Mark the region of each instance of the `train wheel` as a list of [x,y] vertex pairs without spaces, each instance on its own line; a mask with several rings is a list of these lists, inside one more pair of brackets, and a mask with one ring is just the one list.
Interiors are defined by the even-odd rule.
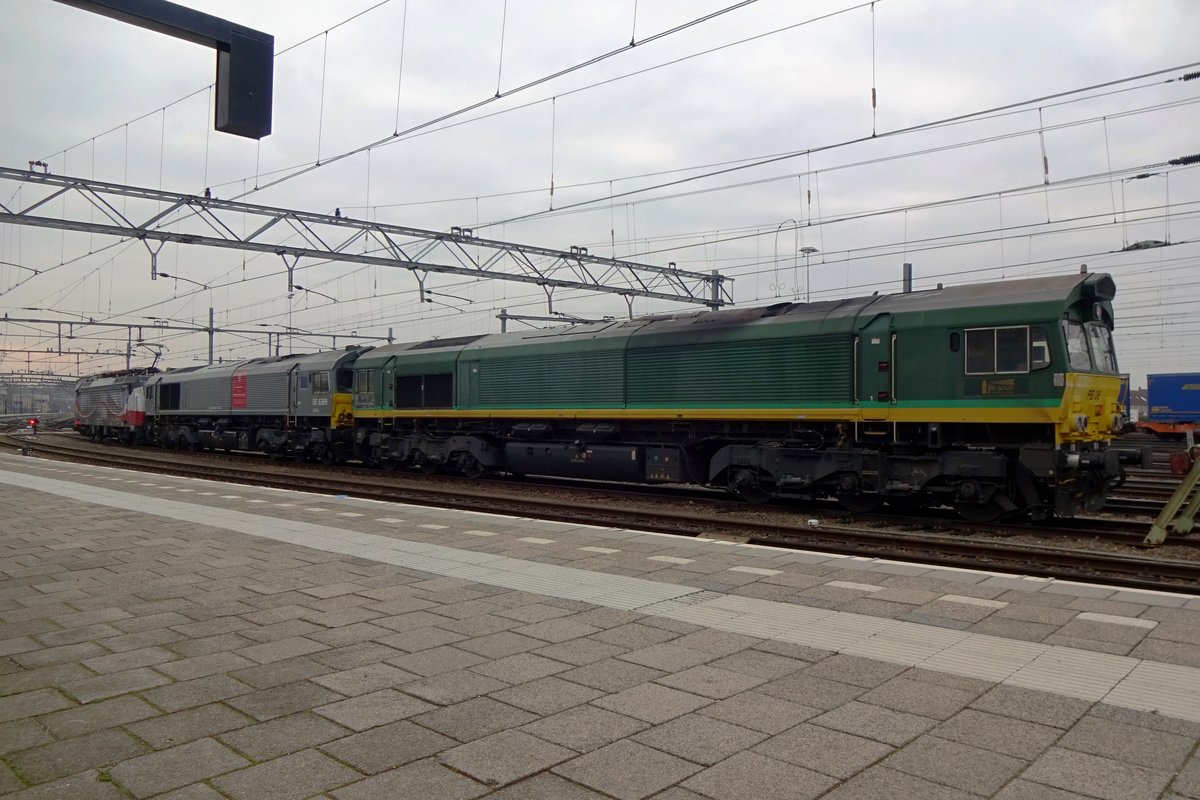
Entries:
[[462,471],[465,476],[472,479],[478,479],[484,476],[486,472],[486,468],[478,459],[471,455],[467,455],[464,460]]
[[763,486],[764,478],[769,486],[770,478],[757,470],[745,469],[740,469],[730,475],[729,490],[746,502],[753,505],[759,505],[767,503],[771,498],[771,493]]
[[439,464],[431,459],[421,451],[417,450],[412,452],[412,463],[419,468],[423,475],[432,475],[438,472]]
[[396,459],[389,457],[383,457],[378,463],[379,467],[384,471],[389,472],[393,472],[398,468],[399,463]]
[[327,447],[322,449],[320,457],[320,461],[322,465],[329,466],[333,465],[336,461],[336,459],[332,449]]

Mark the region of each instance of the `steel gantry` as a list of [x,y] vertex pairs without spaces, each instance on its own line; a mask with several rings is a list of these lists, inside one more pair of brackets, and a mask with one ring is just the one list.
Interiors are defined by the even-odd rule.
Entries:
[[[551,300],[554,289],[572,289],[620,295],[630,304],[634,296],[696,304],[717,308],[733,302],[726,278],[715,271],[706,273],[681,270],[672,263],[659,266],[593,255],[584,247],[572,246],[566,251],[480,238],[469,228],[454,228],[448,233],[353,219],[340,214],[328,215],[10,168],[0,166],[0,181],[19,184],[20,192],[0,191],[0,196],[22,198],[0,204],[0,222],[137,239],[143,241],[151,256],[151,278],[157,278],[157,253],[169,242],[275,254],[283,258],[287,270],[289,291],[294,287],[294,271],[302,258],[409,269],[422,288],[430,272],[518,282],[540,286]],[[239,236],[238,229],[251,231]]]

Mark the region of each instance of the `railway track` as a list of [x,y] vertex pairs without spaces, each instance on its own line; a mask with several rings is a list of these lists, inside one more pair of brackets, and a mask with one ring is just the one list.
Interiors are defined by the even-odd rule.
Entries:
[[[1200,590],[1200,559],[1149,556],[1135,549],[1144,531],[1123,530],[1112,520],[1078,520],[1064,527],[1075,542],[1106,542],[1118,550],[1023,540],[1029,537],[1059,539],[1065,531],[1032,526],[977,525],[955,520],[930,520],[942,530],[913,530],[914,517],[860,516],[855,525],[821,520],[810,525],[811,509],[803,514],[776,514],[770,519],[757,518],[763,512],[731,501],[697,497],[683,499],[692,510],[682,510],[663,503],[663,493],[607,492],[578,485],[566,493],[540,485],[541,497],[528,492],[529,487],[497,480],[482,490],[461,480],[409,481],[398,475],[345,469],[345,474],[323,468],[240,462],[235,459],[183,459],[180,454],[123,447],[91,446],[71,435],[27,437],[0,436],[0,444],[34,449],[35,454],[78,462],[278,488],[497,513],[568,522],[717,538],[853,555],[1084,581],[1099,581],[1137,588],[1192,592]],[[1200,552],[1200,539],[1173,539],[1168,550],[1178,554]],[[886,525],[890,522],[909,528],[897,531],[862,524]],[[832,519],[845,519],[845,512],[831,510]]]

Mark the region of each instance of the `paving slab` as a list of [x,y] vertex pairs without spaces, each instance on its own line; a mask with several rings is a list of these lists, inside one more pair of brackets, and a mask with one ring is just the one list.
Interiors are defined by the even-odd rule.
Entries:
[[362,778],[362,774],[314,750],[305,750],[268,761],[213,779],[212,783],[222,792],[235,800],[288,800],[292,798],[309,796],[356,782]]
[[335,800],[391,800],[395,798],[425,798],[429,800],[469,800],[486,794],[490,788],[432,760],[426,759],[357,782],[331,792]]
[[1020,759],[928,735],[919,738],[887,758],[882,764],[892,769],[976,794],[987,796],[994,794],[1025,769],[1027,763]]
[[438,758],[442,763],[490,787],[505,786],[576,757],[577,753],[567,748],[552,744],[529,734],[514,730],[505,730],[442,752]]
[[570,780],[622,800],[640,800],[675,784],[701,770],[698,765],[629,740],[623,740],[565,762],[554,768],[555,773]]
[[1103,800],[1150,800],[1159,796],[1174,777],[1170,771],[1152,770],[1129,765],[1115,760],[1055,747],[1038,759],[1022,776],[1026,780],[1062,789],[1075,790]]
[[806,800],[818,797],[837,784],[837,780],[825,775],[751,752],[742,752],[723,761],[684,781],[682,786],[717,800],[734,800],[750,797],[766,800]]

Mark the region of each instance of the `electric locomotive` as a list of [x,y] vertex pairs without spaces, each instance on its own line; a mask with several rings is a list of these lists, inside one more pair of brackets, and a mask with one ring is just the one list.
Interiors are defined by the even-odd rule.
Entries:
[[114,371],[87,377],[77,382],[75,389],[75,427],[78,432],[95,440],[111,437],[134,443],[141,434],[145,421],[146,408],[143,387],[150,377],[160,372],[156,367]]

